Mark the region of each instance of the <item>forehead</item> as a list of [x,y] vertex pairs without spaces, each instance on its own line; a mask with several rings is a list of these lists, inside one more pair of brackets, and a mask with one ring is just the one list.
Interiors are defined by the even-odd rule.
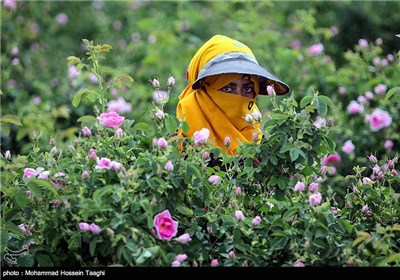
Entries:
[[248,77],[244,77],[237,79],[230,82],[229,84],[232,85],[246,85],[253,84],[253,81],[249,78],[251,77],[246,78]]

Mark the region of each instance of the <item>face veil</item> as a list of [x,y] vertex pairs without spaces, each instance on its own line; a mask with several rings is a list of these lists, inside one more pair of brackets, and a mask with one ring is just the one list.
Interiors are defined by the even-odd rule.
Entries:
[[[187,87],[180,94],[176,112],[178,119],[186,121],[189,126],[189,131],[185,133],[179,130],[179,136],[184,137],[192,137],[195,132],[205,128],[210,130],[209,140],[216,146],[221,147],[224,152],[228,154],[236,154],[236,149],[241,143],[253,141],[253,134],[258,132],[260,128],[259,122],[249,123],[245,120],[246,114],[251,114],[258,109],[255,103],[255,98],[253,99],[221,92],[217,90],[234,80],[241,78],[244,74],[227,74],[211,76],[206,78],[199,89],[193,89],[192,86],[204,65],[214,57],[220,54],[230,52],[242,52],[254,57],[253,53],[247,46],[229,38],[224,36],[217,35],[212,38],[202,46],[190,62],[187,73],[188,83]],[[254,83],[256,94],[259,90],[258,76],[250,75],[251,79]],[[231,145],[227,148],[225,147],[224,140],[227,136],[231,138]]]

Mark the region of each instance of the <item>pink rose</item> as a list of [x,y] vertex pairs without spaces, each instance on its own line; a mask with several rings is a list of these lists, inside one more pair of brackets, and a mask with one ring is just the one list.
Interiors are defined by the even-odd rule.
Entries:
[[322,165],[325,166],[330,166],[335,165],[341,162],[341,158],[339,154],[330,154],[332,155],[328,155],[325,157],[323,159]]
[[383,128],[390,126],[392,122],[392,118],[389,114],[389,113],[381,109],[378,108],[373,111],[371,115],[367,115],[365,119],[369,124],[372,131],[378,131]]
[[261,221],[261,217],[260,216],[256,216],[252,221],[253,228],[254,227],[255,227],[259,225]]
[[36,170],[32,168],[26,168],[24,169],[24,173],[23,177],[25,178],[28,178],[36,176]]
[[205,128],[203,128],[199,131],[195,131],[193,135],[194,141],[195,144],[198,145],[205,144],[207,141],[210,135],[210,133],[209,129]]
[[101,228],[97,225],[93,223],[89,225],[89,229],[93,234],[97,235],[101,232]]
[[311,206],[315,206],[319,205],[322,201],[322,197],[320,193],[315,193],[309,196],[309,203]]
[[178,222],[173,220],[169,210],[164,210],[164,211],[155,215],[153,223],[156,230],[157,237],[162,240],[166,240],[170,241],[172,238],[176,236],[178,227]]
[[294,191],[299,192],[305,191],[304,190],[305,188],[305,184],[303,182],[299,181],[298,180],[294,188]]
[[80,222],[79,224],[79,228],[83,231],[89,231],[90,229],[90,225],[88,223],[84,222]]
[[323,52],[324,48],[324,46],[320,43],[315,44],[311,45],[308,49],[308,53],[313,56],[315,56],[319,55]]
[[219,185],[221,182],[221,178],[217,175],[211,175],[208,180],[210,184],[211,183],[213,185]]
[[123,123],[125,118],[117,113],[113,111],[109,112],[100,114],[97,118],[99,119],[101,125],[105,127],[109,127],[113,128],[118,127]]

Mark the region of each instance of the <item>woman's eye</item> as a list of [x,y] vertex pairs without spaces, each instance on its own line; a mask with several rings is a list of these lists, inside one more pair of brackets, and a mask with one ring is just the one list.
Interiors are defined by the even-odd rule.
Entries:
[[243,88],[244,90],[244,92],[248,93],[253,92],[253,87],[251,86],[247,86]]
[[232,88],[230,87],[224,87],[220,89],[222,90],[221,91],[229,93],[233,92]]

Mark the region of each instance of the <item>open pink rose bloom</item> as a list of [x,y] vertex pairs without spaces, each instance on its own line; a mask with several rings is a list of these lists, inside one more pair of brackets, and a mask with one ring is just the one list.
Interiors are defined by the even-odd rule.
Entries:
[[156,230],[157,236],[159,239],[164,240],[170,240],[174,237],[176,236],[178,227],[178,222],[173,220],[169,211],[170,210],[165,210],[162,212],[157,214],[154,218],[154,226]]

